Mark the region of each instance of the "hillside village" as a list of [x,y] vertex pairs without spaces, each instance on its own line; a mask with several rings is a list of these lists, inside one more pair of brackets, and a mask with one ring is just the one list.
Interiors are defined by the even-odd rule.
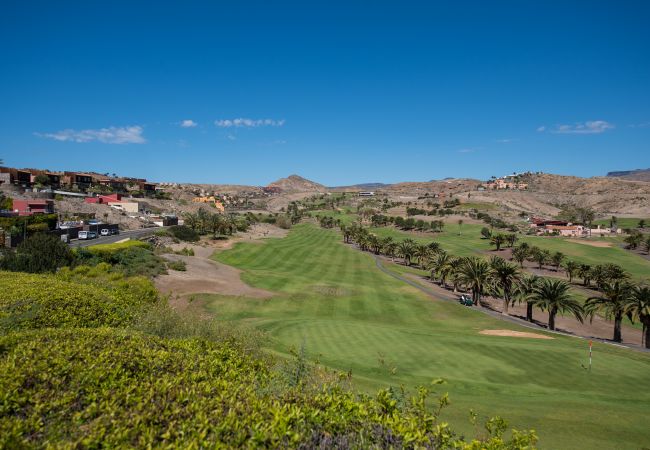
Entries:
[[[564,205],[591,204],[595,214],[601,217],[650,214],[650,208],[646,200],[650,197],[650,183],[606,178],[580,179],[528,172],[492,178],[486,181],[467,179],[451,179],[427,182],[409,182],[393,184],[376,184],[373,191],[363,190],[365,186],[329,188],[296,175],[292,175],[264,186],[209,185],[149,181],[143,178],[123,177],[108,173],[61,171],[0,167],[0,189],[8,200],[0,213],[4,218],[40,215],[57,217],[48,222],[53,229],[80,230],[99,229],[98,225],[104,224],[123,230],[182,224],[184,215],[204,208],[222,214],[247,212],[279,214],[286,210],[292,202],[300,201],[310,196],[348,193],[361,198],[376,198],[414,208],[425,208],[454,199],[468,205],[476,203],[492,209],[492,214],[507,222],[516,223],[525,218],[530,226],[528,231],[540,235],[555,235],[577,237],[605,236],[624,232],[621,228],[589,226],[559,217]],[[469,217],[470,210],[462,208],[447,216],[447,220]],[[616,209],[604,210],[602,206],[615,205]],[[588,198],[597,196],[599,200],[595,203]]]

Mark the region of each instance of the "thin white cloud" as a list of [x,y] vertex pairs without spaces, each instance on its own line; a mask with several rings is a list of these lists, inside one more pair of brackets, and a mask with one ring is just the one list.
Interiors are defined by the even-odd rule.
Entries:
[[627,125],[629,126],[627,127],[634,128],[650,128],[650,120],[649,122],[645,122],[634,124]]
[[476,151],[476,149],[474,148],[463,148],[458,150],[458,153],[472,153]]
[[230,140],[233,141],[237,140],[237,137],[236,136],[232,134],[229,134],[225,137]]
[[516,139],[512,138],[506,138],[502,139],[497,139],[496,142],[499,143],[510,143],[516,141]]
[[128,126],[126,127],[112,127],[97,129],[76,130],[72,129],[67,129],[52,133],[35,133],[37,136],[62,142],[75,142],[79,143],[98,142],[110,144],[142,144],[147,141],[143,136],[143,127],[139,126]]
[[[593,121],[580,122],[573,124],[561,124],[557,125],[553,128],[548,130],[550,133],[557,134],[600,134],[608,130],[615,129],[614,125],[606,121],[600,120],[595,120]],[[544,126],[542,126],[536,130],[542,133],[548,129]]]
[[540,126],[535,130],[538,132],[544,132],[546,130],[546,126]]
[[192,128],[197,126],[198,124],[192,120],[191,119],[187,119],[182,121],[181,120],[180,126],[184,128]]
[[257,119],[239,118],[234,119],[221,119],[214,122],[217,127],[223,128],[240,127],[251,128],[268,126],[279,127],[285,125],[285,119],[278,120],[272,119]]

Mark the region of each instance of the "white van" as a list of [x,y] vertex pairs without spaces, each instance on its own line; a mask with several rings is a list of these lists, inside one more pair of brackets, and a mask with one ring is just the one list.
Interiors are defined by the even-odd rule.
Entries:
[[111,234],[109,229],[108,229],[105,228],[100,230],[100,235],[103,236],[109,236]]
[[89,232],[87,231],[79,231],[78,234],[78,239],[81,240],[85,240],[89,239]]

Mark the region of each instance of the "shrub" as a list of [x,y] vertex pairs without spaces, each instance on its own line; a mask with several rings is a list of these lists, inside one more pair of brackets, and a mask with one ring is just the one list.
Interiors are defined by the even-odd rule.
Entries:
[[184,248],[173,253],[175,253],[180,255],[191,256],[195,256],[195,253],[193,249],[191,248],[184,247]]
[[[0,418],[0,448],[64,447],[69,448],[221,448],[225,447],[308,448],[348,447],[395,448],[407,447],[462,448],[464,441],[453,434],[446,424],[438,421],[438,410],[429,411],[425,405],[430,391],[424,388],[402,409],[391,390],[382,390],[374,397],[360,397],[329,383],[316,392],[291,389],[276,393],[267,389],[274,377],[266,363],[247,356],[225,343],[218,344],[201,339],[164,339],[132,331],[101,328],[91,329],[29,331],[0,338],[0,392],[4,393]],[[509,443],[503,436],[505,421],[495,418],[486,427],[489,436],[471,448],[520,448],[535,445],[534,433],[515,433]],[[441,408],[447,403],[446,396],[439,400]]]
[[73,259],[73,255],[68,245],[62,242],[58,236],[45,233],[37,233],[23,241],[18,247],[15,253],[8,253],[0,261],[0,269],[15,271],[20,271],[33,273],[54,272],[59,268],[70,264]]
[[199,241],[200,237],[198,233],[192,229],[184,225],[176,225],[169,228],[169,232],[175,237],[180,240],[190,242],[194,242]]
[[167,263],[168,268],[172,270],[179,271],[186,271],[186,264],[185,262],[181,260],[176,260],[178,261],[171,261]]
[[275,225],[283,229],[289,229],[292,227],[292,223],[291,218],[287,215],[278,215],[276,218]]
[[[123,326],[130,323],[144,305],[154,303],[157,297],[155,289],[148,280],[134,278],[111,281],[105,278],[94,281],[80,271],[75,273],[67,269],[63,276],[39,274],[29,274],[13,272],[0,272],[0,330],[15,330],[52,327],[80,327]],[[79,278],[84,278],[85,282],[79,282]]]
[[91,247],[76,249],[75,254],[77,264],[90,266],[102,263],[110,265],[112,271],[116,272],[120,272],[127,276],[134,276],[139,275],[151,277],[165,273],[165,262],[151,250],[150,244],[135,240],[122,243],[99,245]]

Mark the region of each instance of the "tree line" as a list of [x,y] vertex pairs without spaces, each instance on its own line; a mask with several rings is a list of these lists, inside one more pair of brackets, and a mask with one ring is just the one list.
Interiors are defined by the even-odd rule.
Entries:
[[[549,313],[548,328],[555,331],[557,314],[573,315],[581,324],[586,319],[592,320],[596,313],[614,321],[613,341],[622,342],[622,320],[627,316],[631,321],[639,320],[642,324],[645,347],[650,349],[650,287],[644,284],[633,283],[625,269],[610,263],[593,266],[568,260],[559,251],[554,254],[523,242],[514,248],[511,262],[499,256],[493,256],[488,259],[476,256],[457,257],[443,250],[439,242],[419,243],[409,238],[398,241],[390,237],[380,238],[361,225],[341,226],[344,243],[354,243],[362,250],[394,259],[399,257],[406,266],[416,265],[430,273],[430,279],[444,288],[470,292],[474,305],[483,304],[483,296],[492,296],[503,300],[502,314],[507,314],[509,306],[519,302],[526,305],[526,320],[533,322],[534,307]],[[556,271],[563,269],[569,278],[568,282],[562,279],[526,274],[523,270],[523,263],[526,259],[537,262],[540,268],[545,264],[552,264]],[[572,279],[576,276],[582,278],[583,285],[589,287],[593,284],[598,291],[598,295],[592,296],[583,304],[570,293]]]

